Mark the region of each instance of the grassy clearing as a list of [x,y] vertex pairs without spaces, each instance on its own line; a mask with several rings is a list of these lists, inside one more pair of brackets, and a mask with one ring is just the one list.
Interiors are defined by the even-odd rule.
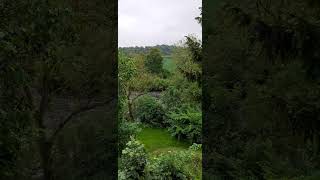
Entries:
[[176,65],[175,63],[170,56],[164,56],[163,59],[163,68],[169,71],[170,72],[174,72],[176,69]]
[[[181,151],[186,151],[189,147],[191,144],[184,142],[179,141],[170,135],[170,133],[165,129],[158,128],[144,127],[137,135],[137,139],[144,145],[149,155],[149,157],[155,157],[161,154],[165,153]],[[202,162],[201,160],[202,154],[201,150],[200,150],[196,152],[196,157],[195,155],[194,163],[190,164],[186,164],[186,168],[194,175],[196,176],[194,180],[200,180],[202,176],[201,166]]]
[[138,132],[137,139],[144,145],[146,149],[149,153],[159,154],[159,153],[167,151],[180,150],[185,150],[189,147],[189,143],[179,141],[170,135],[170,133],[166,131],[168,130],[157,128],[144,127],[139,134]]

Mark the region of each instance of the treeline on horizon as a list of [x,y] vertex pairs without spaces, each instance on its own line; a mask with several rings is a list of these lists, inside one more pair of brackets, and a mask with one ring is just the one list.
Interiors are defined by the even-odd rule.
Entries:
[[126,55],[141,54],[147,54],[151,49],[155,48],[160,50],[160,52],[163,56],[167,56],[171,55],[173,51],[176,47],[175,45],[169,45],[161,44],[163,45],[147,46],[141,46],[123,47],[119,47],[119,50]]

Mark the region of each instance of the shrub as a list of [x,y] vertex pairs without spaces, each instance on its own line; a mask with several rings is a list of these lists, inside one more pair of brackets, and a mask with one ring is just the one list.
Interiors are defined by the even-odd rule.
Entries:
[[124,149],[126,144],[130,139],[131,136],[135,136],[137,132],[141,131],[140,130],[139,123],[128,122],[123,120],[119,123],[118,134],[119,134],[118,139],[118,149],[120,153],[123,149]]
[[150,83],[149,91],[163,91],[167,89],[169,85],[169,81],[166,79],[161,78],[157,77],[153,79]]
[[166,78],[170,78],[173,74],[174,73],[166,69],[163,69],[162,76],[162,77],[166,79]]
[[163,70],[163,59],[161,55],[159,50],[157,49],[151,49],[146,58],[145,62],[145,66],[148,70],[150,72],[156,74],[160,74]]
[[165,112],[163,107],[161,103],[155,98],[149,95],[145,95],[136,100],[135,104],[133,105],[135,106],[134,111],[135,117],[141,122],[149,124],[153,126],[160,127],[164,126],[166,124],[165,121]]
[[289,179],[288,177],[288,180],[319,180],[320,178],[320,171],[316,171],[318,172],[314,172],[312,175],[306,176],[302,176],[295,178]]
[[198,156],[197,151],[199,148],[199,146],[193,145],[188,150],[184,151],[176,151],[170,152],[163,154],[158,155],[160,156],[155,157],[148,162],[146,170],[146,179],[152,179],[159,180],[157,179],[165,180],[169,180],[173,179],[177,180],[190,179],[196,179],[202,173],[194,171],[201,169],[201,156]]
[[167,88],[166,91],[164,91],[162,96],[161,99],[164,105],[166,110],[173,110],[173,108],[176,108],[180,106],[182,102],[182,92],[180,90],[173,86],[171,86]]
[[161,98],[162,101],[165,106],[165,109],[169,110],[178,109],[183,104],[201,104],[202,91],[201,90],[197,83],[193,83],[189,82],[184,78],[179,75],[176,75],[171,82],[164,92]]
[[144,171],[147,161],[147,154],[145,149],[143,145],[132,137],[130,141],[126,144],[126,147],[122,152],[120,163],[120,167],[118,175],[119,179],[139,179],[143,177],[144,175]]
[[179,109],[178,111],[168,113],[169,121],[169,128],[168,128],[172,135],[176,137],[180,140],[181,138],[185,138],[192,142],[199,143],[201,142],[202,119],[202,114],[200,110],[199,109],[188,106],[187,107]]

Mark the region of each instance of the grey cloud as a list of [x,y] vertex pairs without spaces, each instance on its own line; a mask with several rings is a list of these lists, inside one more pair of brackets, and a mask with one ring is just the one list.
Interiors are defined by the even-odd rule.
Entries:
[[119,19],[119,47],[130,46],[143,46],[161,44],[173,44],[183,39],[184,35],[193,34],[200,38],[201,38],[201,27],[194,18],[200,14],[199,8],[201,5],[201,0],[120,0],[118,5],[119,9],[118,13]]

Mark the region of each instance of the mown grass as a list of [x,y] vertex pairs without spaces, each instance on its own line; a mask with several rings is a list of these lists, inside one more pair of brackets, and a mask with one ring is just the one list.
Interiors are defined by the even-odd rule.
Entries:
[[176,69],[176,65],[175,63],[170,56],[163,56],[163,68],[170,72],[174,72]]
[[170,135],[170,133],[165,129],[158,128],[144,127],[137,135],[137,139],[143,144],[148,152],[157,154],[161,152],[167,151],[180,150],[185,150],[191,145],[187,143],[179,141]]

